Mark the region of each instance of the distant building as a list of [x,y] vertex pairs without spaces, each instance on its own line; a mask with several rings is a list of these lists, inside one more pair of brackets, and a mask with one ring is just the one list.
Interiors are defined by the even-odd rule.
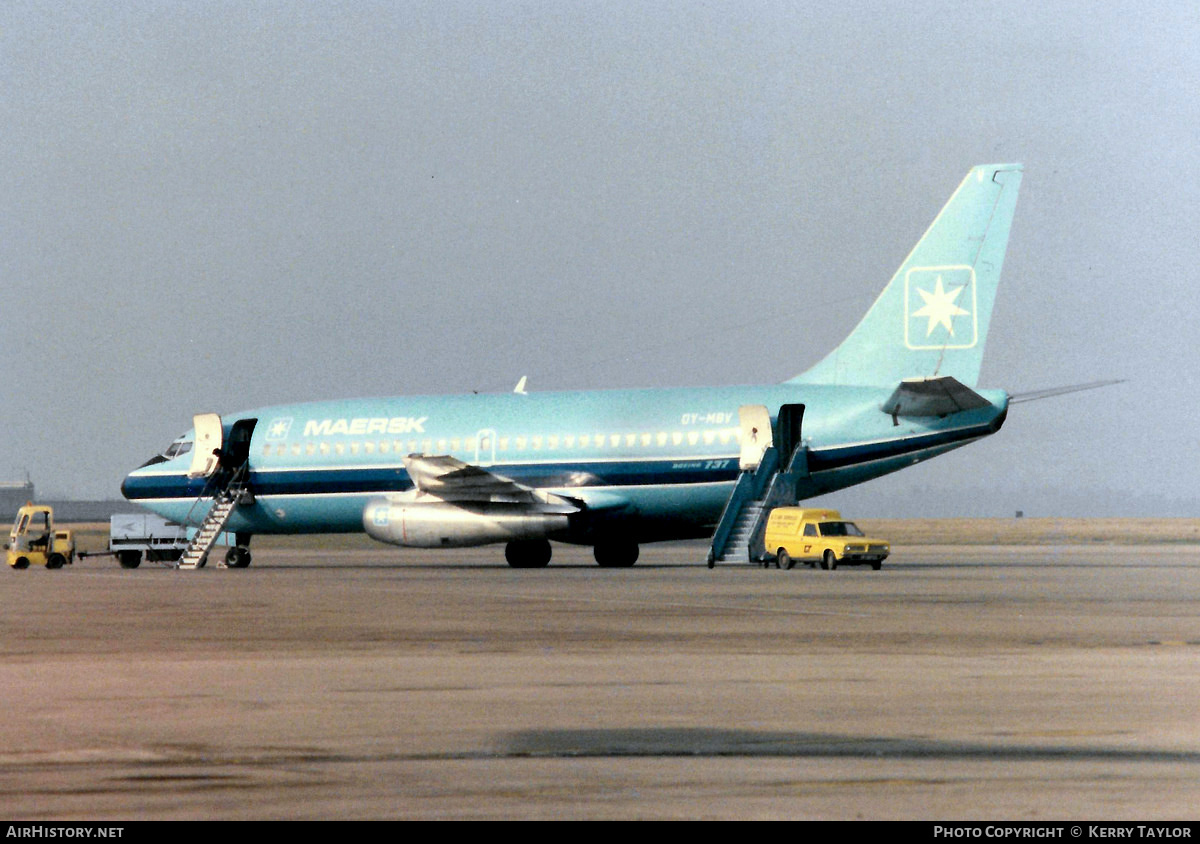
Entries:
[[36,500],[34,484],[27,479],[22,482],[0,482],[0,517],[5,521],[11,522],[15,517],[17,510],[27,502]]

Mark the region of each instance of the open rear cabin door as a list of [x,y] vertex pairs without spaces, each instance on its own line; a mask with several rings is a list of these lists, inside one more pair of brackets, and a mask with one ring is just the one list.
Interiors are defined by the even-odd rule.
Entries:
[[217,470],[220,460],[214,451],[221,448],[223,440],[221,417],[214,412],[194,415],[194,432],[195,436],[192,463],[188,475],[193,478],[210,476]]
[[738,413],[741,436],[741,448],[739,466],[740,471],[755,471],[760,464],[764,453],[773,443],[773,437],[769,410],[764,405],[746,405],[740,407]]
[[804,404],[785,404],[780,407],[778,415],[778,428],[776,440],[781,459],[781,464],[785,467],[789,466],[797,447],[802,443],[802,422],[805,408]]

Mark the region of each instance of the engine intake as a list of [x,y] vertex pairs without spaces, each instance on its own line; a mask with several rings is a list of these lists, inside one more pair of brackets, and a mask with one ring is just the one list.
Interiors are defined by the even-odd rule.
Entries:
[[475,503],[453,504],[444,501],[419,503],[376,499],[368,503],[363,512],[363,525],[367,534],[378,541],[406,547],[469,547],[516,540],[543,539],[568,528],[568,516],[564,514],[530,512],[529,506],[497,503]]

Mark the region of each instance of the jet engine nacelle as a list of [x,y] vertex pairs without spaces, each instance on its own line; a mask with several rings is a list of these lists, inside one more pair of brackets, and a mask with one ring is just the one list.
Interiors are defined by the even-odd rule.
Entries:
[[568,517],[562,514],[530,512],[527,506],[485,503],[460,505],[443,502],[395,502],[380,499],[369,502],[363,513],[363,526],[368,535],[381,542],[409,547],[468,547],[516,540],[543,539],[568,527]]

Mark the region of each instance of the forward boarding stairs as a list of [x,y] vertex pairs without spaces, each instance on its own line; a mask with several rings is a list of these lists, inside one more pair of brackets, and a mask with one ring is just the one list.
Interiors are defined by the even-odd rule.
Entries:
[[[224,484],[220,484],[214,477],[193,506],[193,510],[204,505],[207,497],[210,502],[208,511],[179,561],[178,568],[186,571],[205,567],[209,554],[228,523],[238,504],[247,502],[250,494],[246,480],[246,464],[242,464]],[[190,523],[194,514],[190,512],[184,523]],[[226,567],[223,560],[216,565],[220,568]]]
[[782,461],[779,450],[774,446],[766,448],[758,467],[741,473],[714,532],[708,558],[710,569],[718,562],[758,563],[768,559],[763,541],[767,519],[772,509],[779,506],[793,505],[797,502],[796,486],[797,480],[808,477],[807,458],[808,448],[802,444],[796,447],[786,462]]

